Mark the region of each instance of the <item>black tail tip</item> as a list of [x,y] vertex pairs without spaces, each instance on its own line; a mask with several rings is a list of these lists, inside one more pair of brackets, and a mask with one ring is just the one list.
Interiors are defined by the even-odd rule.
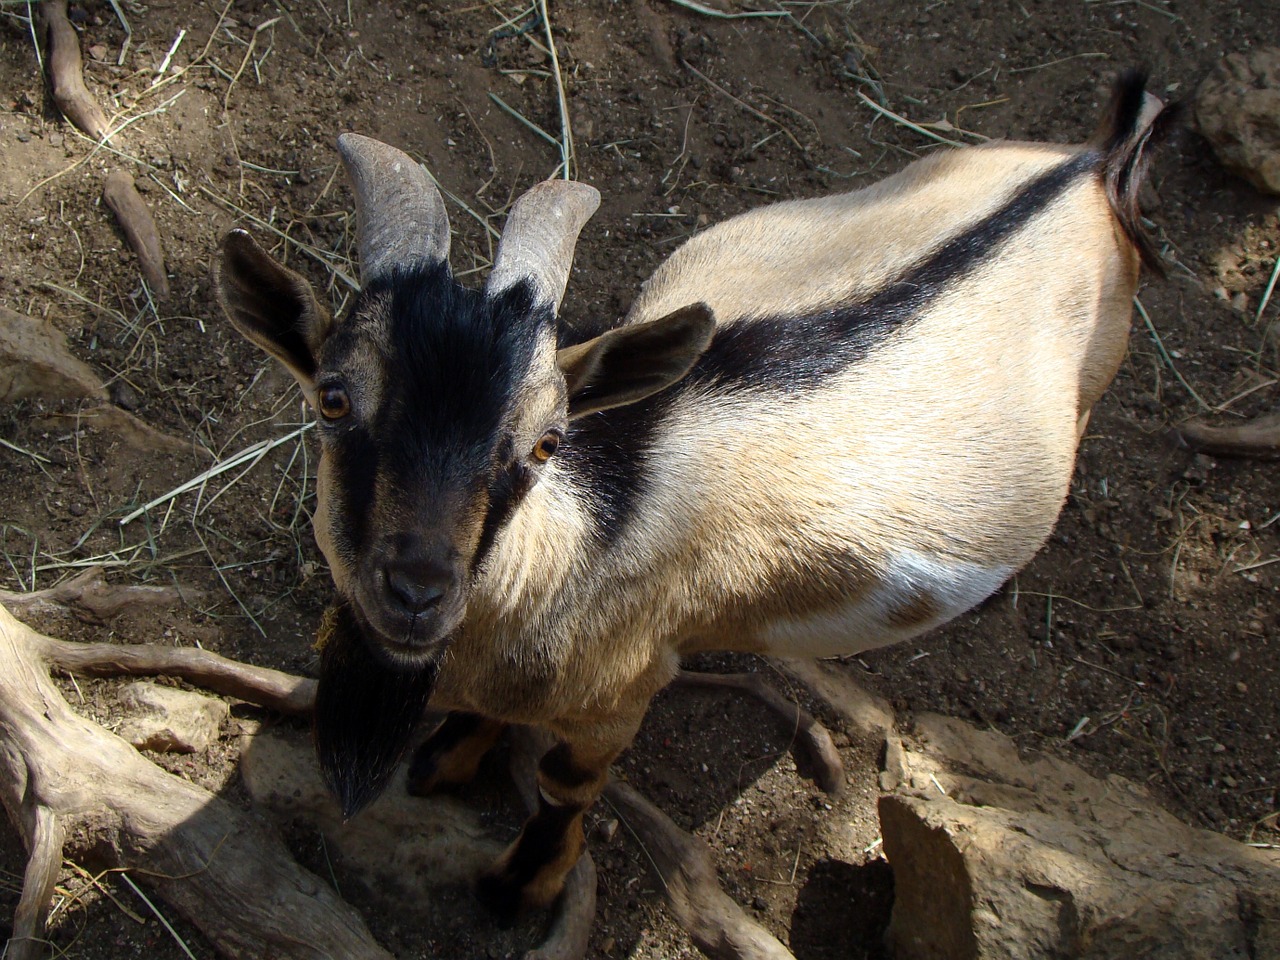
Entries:
[[1111,99],[1092,142],[1103,158],[1103,177],[1109,202],[1123,230],[1133,244],[1144,264],[1158,274],[1164,274],[1163,264],[1153,242],[1143,226],[1138,197],[1148,171],[1152,148],[1164,140],[1182,117],[1183,105],[1178,102],[1167,104],[1148,92],[1149,72],[1143,68],[1129,68],[1122,71],[1113,83]]

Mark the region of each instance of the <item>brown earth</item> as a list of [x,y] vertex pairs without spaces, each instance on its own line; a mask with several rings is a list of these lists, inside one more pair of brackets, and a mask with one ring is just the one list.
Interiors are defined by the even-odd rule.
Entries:
[[[352,210],[333,147],[337,133],[354,129],[416,152],[453,195],[454,270],[478,274],[492,255],[488,235],[513,195],[554,170],[560,153],[490,97],[558,137],[560,124],[543,29],[513,3],[163,2],[123,5],[134,35],[119,65],[124,31],[106,2],[75,6],[91,89],[114,119],[110,147],[97,148],[51,112],[23,4],[0,6],[0,304],[50,321],[108,384],[114,400],[173,436],[197,439],[199,453],[144,455],[33,402],[0,410],[0,587],[32,590],[98,561],[119,581],[180,582],[202,589],[207,602],[161,617],[134,615],[100,628],[60,621],[41,624],[55,635],[198,644],[234,657],[305,673],[316,665],[309,642],[328,591],[325,569],[306,528],[313,492],[311,450],[290,437],[241,477],[238,468],[121,526],[128,512],[256,441],[288,436],[303,420],[293,384],[230,330],[211,300],[209,257],[226,229],[244,223],[341,306],[350,295]],[[1164,147],[1145,198],[1170,276],[1145,282],[1129,358],[1093,420],[1059,530],[1037,561],[991,602],[922,642],[853,659],[846,667],[905,712],[929,708],[968,718],[1090,767],[1144,781],[1182,818],[1252,842],[1277,843],[1278,621],[1280,477],[1268,464],[1195,457],[1172,438],[1171,427],[1210,408],[1224,423],[1271,410],[1277,399],[1276,351],[1263,332],[1280,314],[1280,300],[1254,318],[1280,246],[1277,204],[1221,170],[1193,131]],[[1116,70],[1145,63],[1157,94],[1186,98],[1223,54],[1273,42],[1280,6],[1271,3],[1091,2],[783,3],[783,18],[716,19],[663,0],[586,0],[550,8],[576,147],[576,176],[601,188],[605,202],[583,235],[564,311],[570,323],[603,324],[621,316],[653,266],[700,227],[775,198],[810,196],[868,185],[939,145],[872,110],[861,94],[948,138],[1011,137],[1070,141],[1088,136]],[[673,816],[713,845],[726,889],[805,960],[882,956],[877,940],[892,900],[891,876],[876,847],[875,746],[837,733],[853,785],[832,800],[797,773],[781,731],[753,704],[715,693],[665,693],[620,769]],[[626,829],[592,831],[602,896],[591,956],[681,958],[695,951],[669,918]],[[106,876],[101,895],[68,866],[53,936],[67,958],[185,957],[127,884]],[[427,921],[375,909],[333,877],[401,957],[515,957],[540,937],[540,918],[498,931],[463,889],[427,905]],[[162,232],[173,294],[165,304],[148,303],[123,235],[100,198],[107,171],[119,165],[134,174]],[[235,727],[259,719],[241,706],[221,742],[202,755],[157,761],[241,803]],[[495,761],[469,795],[499,838],[514,834],[520,810]],[[108,725],[117,709],[114,684],[81,682],[67,697]],[[298,823],[289,838],[304,863],[331,877],[319,835]],[[6,831],[1,898],[12,910],[24,858]],[[195,957],[212,955],[194,931],[174,923]],[[601,803],[591,818],[606,829],[614,814]]]

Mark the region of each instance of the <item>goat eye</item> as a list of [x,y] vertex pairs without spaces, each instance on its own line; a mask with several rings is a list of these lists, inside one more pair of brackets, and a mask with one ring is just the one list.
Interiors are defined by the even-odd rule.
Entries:
[[331,385],[323,387],[319,392],[318,397],[319,411],[324,418],[331,421],[343,418],[350,412],[351,406],[349,397],[344,387],[340,385]]
[[559,433],[555,431],[546,431],[539,439],[533,448],[532,455],[535,460],[545,463],[556,453],[561,439]]

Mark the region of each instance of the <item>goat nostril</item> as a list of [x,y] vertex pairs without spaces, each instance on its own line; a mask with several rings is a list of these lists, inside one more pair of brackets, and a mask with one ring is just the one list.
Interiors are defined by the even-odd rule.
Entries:
[[417,614],[425,612],[437,604],[445,594],[445,587],[439,579],[431,579],[421,580],[417,579],[404,570],[389,568],[386,571],[386,581],[390,592],[399,603],[412,613]]

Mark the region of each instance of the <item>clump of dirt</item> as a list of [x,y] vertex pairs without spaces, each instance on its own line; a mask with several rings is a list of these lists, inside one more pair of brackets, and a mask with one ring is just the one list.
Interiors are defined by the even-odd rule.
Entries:
[[[560,163],[561,122],[544,27],[520,5],[241,2],[127,5],[130,39],[108,3],[74,5],[90,89],[112,119],[110,145],[95,147],[53,112],[22,7],[0,14],[0,305],[51,323],[106,384],[114,401],[169,435],[197,440],[193,453],[140,456],[111,435],[36,400],[0,409],[1,587],[30,590],[99,562],[120,580],[190,584],[204,599],[173,615],[129,614],[102,628],[70,621],[44,625],[59,636],[193,644],[298,673],[315,670],[311,639],[328,592],[327,573],[308,531],[315,472],[299,395],[286,375],[232,333],[213,305],[208,267],[220,236],[244,225],[342,309],[354,290],[352,205],[332,144],[353,129],[420,155],[451,196],[456,273],[482,272],[509,200]],[[1194,456],[1170,429],[1197,414],[1229,421],[1266,412],[1277,403],[1276,347],[1265,338],[1280,301],[1256,315],[1280,249],[1276,203],[1220,169],[1203,143],[1188,130],[1161,152],[1145,203],[1169,271],[1144,283],[1128,360],[1092,421],[1058,531],[1039,558],[991,602],[921,642],[852,659],[845,666],[902,710],[936,710],[967,717],[1091,767],[1144,781],[1181,817],[1250,841],[1276,843],[1280,685],[1276,662],[1280,475],[1264,464]],[[1259,5],[1177,3],[1038,5],[970,0],[906,9],[887,0],[760,7],[786,16],[717,19],[665,0],[552,4],[552,29],[574,137],[576,176],[601,188],[604,204],[583,235],[565,307],[568,323],[597,328],[622,316],[644,277],[681,242],[704,226],[769,201],[867,186],[948,141],[1003,137],[1072,141],[1089,135],[1116,70],[1144,62],[1162,96],[1186,97],[1222,55],[1272,40],[1273,18]],[[878,956],[893,885],[876,843],[876,746],[836,733],[853,785],[833,801],[795,771],[787,740],[757,706],[720,693],[664,694],[620,769],[679,822],[712,844],[726,889],[801,958]],[[591,956],[680,959],[696,953],[663,910],[641,850],[602,803],[589,824],[602,890]],[[91,882],[69,866],[52,936],[68,957],[186,956],[118,877]],[[439,923],[425,930],[369,909],[377,935],[401,956],[517,956],[538,938],[537,922],[498,933],[462,890],[438,903]],[[162,233],[172,294],[161,306],[142,287],[136,260],[101,196],[106,173],[120,165],[132,174]],[[240,803],[234,728],[205,753],[164,764]],[[521,816],[494,760],[470,795],[498,837],[513,836]],[[122,524],[138,507],[264,440],[273,447]],[[65,683],[67,699],[110,722],[115,685]],[[289,839],[302,862],[330,877],[322,841],[300,824]],[[196,933],[179,923],[176,931],[196,956],[212,955]],[[12,845],[1,853],[9,876],[20,875],[23,857]],[[872,109],[870,101],[913,121],[914,130]]]

